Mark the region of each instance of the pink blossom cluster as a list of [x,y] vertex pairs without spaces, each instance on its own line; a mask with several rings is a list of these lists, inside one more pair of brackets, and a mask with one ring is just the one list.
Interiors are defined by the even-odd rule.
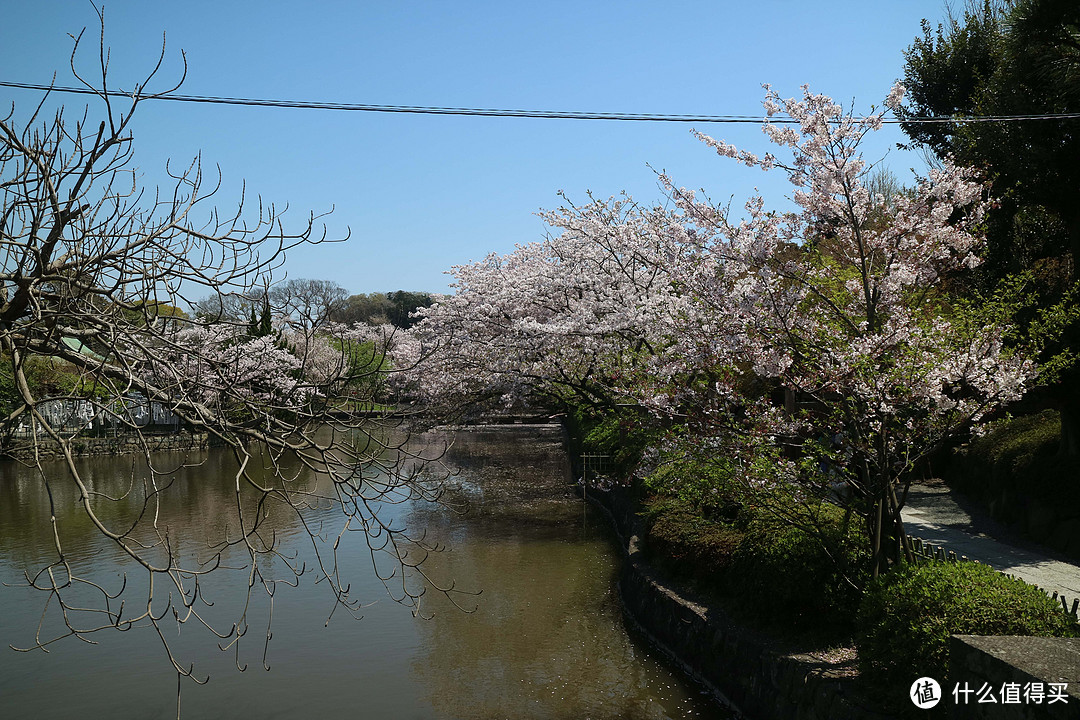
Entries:
[[[742,430],[763,437],[828,429],[845,433],[850,450],[880,478],[900,474],[949,435],[1023,393],[1035,372],[1034,364],[1007,349],[1001,323],[973,321],[949,297],[944,281],[979,264],[979,224],[988,206],[987,189],[974,172],[946,162],[910,187],[883,194],[870,181],[875,169],[859,152],[864,136],[881,128],[883,114],[859,117],[804,87],[801,98],[785,99],[766,86],[764,133],[779,150],[761,157],[700,133],[698,137],[725,157],[766,170],[785,171],[793,187],[794,211],[771,211],[759,195],[747,200],[739,217],[660,176],[669,196],[664,206],[644,207],[625,197],[566,206],[541,215],[554,230],[546,239],[454,269],[456,293],[425,310],[410,342],[417,389],[427,396],[524,398],[534,393],[617,403],[631,402],[672,417],[695,418],[703,432],[731,432],[738,416]],[[762,386],[794,392],[796,408],[783,413]],[[897,85],[884,104],[894,108],[904,90]],[[795,124],[771,122],[782,113]]]
[[223,322],[182,324],[153,347],[142,348],[138,355],[144,358],[141,372],[144,379],[164,397],[169,397],[217,411],[241,408],[262,414],[283,410],[296,411],[316,397],[323,397],[343,379],[348,370],[341,349],[333,344],[326,334],[303,333],[284,327],[266,336],[252,337],[244,325]]
[[[803,100],[782,100],[769,89],[767,101],[800,122],[800,129],[765,127],[772,141],[790,149],[792,160],[782,164],[774,158],[757,163],[764,168],[781,167],[795,186],[796,213],[768,213],[760,196],[745,204],[746,217],[736,224],[714,207],[697,202],[691,195],[672,189],[672,196],[686,215],[707,222],[709,268],[695,297],[707,304],[706,314],[723,320],[729,331],[712,352],[753,367],[755,372],[821,400],[839,397],[866,407],[862,415],[885,418],[917,407],[933,417],[946,413],[972,420],[990,407],[1017,398],[1034,371],[1032,364],[1007,353],[1001,340],[1005,327],[980,326],[974,338],[951,324],[942,282],[950,275],[979,264],[977,227],[988,205],[984,188],[972,171],[946,163],[910,189],[887,198],[870,192],[866,182],[868,169],[857,149],[865,134],[880,128],[880,115],[856,120],[826,98],[804,90]],[[705,138],[725,155],[746,158],[744,153]]]
[[629,386],[660,351],[670,345],[682,299],[667,268],[684,266],[677,255],[690,247],[676,217],[660,208],[642,208],[627,197],[561,208],[543,215],[555,232],[542,241],[520,246],[508,256],[492,255],[479,262],[454,268],[456,293],[419,312],[423,319],[414,329],[415,342],[434,352],[418,371],[418,384],[426,396],[497,396],[510,405],[537,391],[562,396],[578,392],[609,398],[628,392]]

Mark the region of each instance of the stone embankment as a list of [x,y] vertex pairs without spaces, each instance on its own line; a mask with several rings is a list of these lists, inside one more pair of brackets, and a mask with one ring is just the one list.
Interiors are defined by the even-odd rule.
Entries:
[[[951,717],[957,720],[1075,720],[1080,717],[1080,639],[1070,638],[971,636],[953,636],[950,640],[950,659],[954,674],[964,679],[959,683],[945,685],[946,700],[953,700]],[[981,702],[977,690],[989,686],[998,696],[999,702]],[[1036,703],[1029,694],[1036,685],[1044,695]],[[1010,698],[1005,694],[1005,688],[1012,685],[1014,697]],[[1052,683],[1062,690],[1056,698]],[[952,698],[950,688],[957,689],[957,698]]]
[[[616,487],[608,491],[587,491],[586,496],[609,514],[627,557],[620,579],[620,592],[627,614],[649,638],[734,710],[754,720],[884,720],[889,717],[876,708],[874,701],[855,693],[851,658],[794,652],[733,621],[721,608],[696,602],[681,589],[664,578],[644,560],[639,543],[643,533],[637,503],[628,489]],[[1080,719],[1080,640],[1059,638],[953,636],[950,647],[954,677],[943,681],[945,710],[952,718]],[[956,702],[950,694],[953,686],[980,687],[984,684],[998,690],[1008,685],[1049,687],[1051,682],[1065,685],[1066,702],[1013,705]]]
[[[131,434],[103,437],[76,437],[71,440],[72,451],[77,456],[141,454],[147,451],[154,452],[201,450],[208,447],[208,438],[206,433],[194,433],[186,431],[180,431],[175,433],[138,435]],[[53,439],[38,439],[36,450],[32,440],[15,440],[0,449],[0,457],[11,458],[23,461],[32,461],[36,455],[42,459],[55,459],[63,456],[60,446]]]
[[887,718],[854,692],[852,658],[787,651],[769,639],[735,623],[722,609],[694,602],[655,571],[642,557],[640,542],[642,534],[637,505],[626,488],[616,488],[603,492],[586,491],[586,496],[609,514],[627,556],[620,580],[620,591],[627,613],[654,642],[735,711],[755,720],[883,720]]

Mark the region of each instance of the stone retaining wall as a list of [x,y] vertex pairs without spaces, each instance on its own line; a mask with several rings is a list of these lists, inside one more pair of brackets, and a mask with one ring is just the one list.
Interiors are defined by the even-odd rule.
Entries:
[[[1033,720],[1045,718],[1056,720],[1077,720],[1080,716],[1080,639],[1013,636],[953,636],[950,640],[950,663],[953,677],[943,686],[944,701],[954,705],[952,717],[964,720],[973,719]],[[1049,697],[1049,683],[1066,683],[1063,701]],[[1007,682],[1012,684],[1019,697],[1016,702],[1005,703],[1001,694]],[[958,683],[977,694],[964,695],[966,702],[956,702],[951,693]],[[1024,695],[1033,683],[1048,695],[1036,703]],[[977,693],[985,685],[991,687],[995,702],[980,702]]]
[[978,456],[965,446],[942,458],[941,475],[949,485],[956,487],[985,507],[995,520],[1015,527],[1038,543],[1049,546],[1074,558],[1080,558],[1080,508],[1074,502],[1057,502],[1031,495],[1021,483],[1013,479],[1011,463],[1000,462],[994,463],[985,457]]
[[852,679],[837,672],[835,666],[809,656],[779,652],[754,633],[737,625],[719,608],[701,606],[684,597],[661,577],[643,560],[639,544],[642,530],[636,504],[626,489],[616,488],[608,492],[588,491],[586,496],[609,513],[627,556],[620,579],[620,593],[628,614],[656,644],[739,713],[755,720],[884,720],[886,716],[862,703],[852,692]]
[[[208,447],[207,433],[193,433],[186,431],[181,432],[160,435],[148,434],[142,437],[132,434],[113,437],[76,437],[71,440],[73,453],[78,456],[140,454],[149,448],[150,452],[200,450]],[[26,461],[34,458],[35,450],[32,441],[16,441],[0,450],[0,456]],[[45,459],[63,457],[59,444],[49,438],[38,440],[37,455]]]

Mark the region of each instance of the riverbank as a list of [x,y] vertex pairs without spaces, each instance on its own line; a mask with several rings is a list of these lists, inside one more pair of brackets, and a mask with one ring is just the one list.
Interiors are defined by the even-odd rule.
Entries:
[[638,504],[629,488],[615,487],[605,491],[587,490],[585,496],[608,515],[626,558],[618,586],[627,616],[658,646],[727,705],[740,714],[755,720],[885,720],[891,716],[884,715],[856,691],[854,654],[850,651],[830,652],[801,651],[736,622],[723,609],[696,597],[645,562],[641,547],[642,529]]
[[[89,436],[78,436],[71,439],[72,452],[76,457],[121,455],[176,451],[205,450],[210,445],[207,433],[197,433],[184,430],[170,433],[132,433],[101,437]],[[63,452],[59,443],[48,437],[35,441],[28,439],[14,441],[0,448],[0,459],[11,459],[31,462],[37,459],[58,459],[63,457]]]

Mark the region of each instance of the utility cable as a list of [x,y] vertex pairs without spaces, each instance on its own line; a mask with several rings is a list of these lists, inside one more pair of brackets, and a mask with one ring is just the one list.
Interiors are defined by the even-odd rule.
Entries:
[[[63,93],[127,98],[140,101],[155,100],[222,105],[387,113],[552,119],[703,123],[748,123],[799,124],[798,120],[790,118],[741,115],[685,115],[663,114],[480,108],[367,104],[208,96],[173,94],[137,94],[120,90],[101,91],[96,89],[1,81],[0,86],[13,88]],[[880,122],[888,124],[969,123],[1080,119],[1080,113],[1047,113],[1039,114],[934,117],[882,118]]]

